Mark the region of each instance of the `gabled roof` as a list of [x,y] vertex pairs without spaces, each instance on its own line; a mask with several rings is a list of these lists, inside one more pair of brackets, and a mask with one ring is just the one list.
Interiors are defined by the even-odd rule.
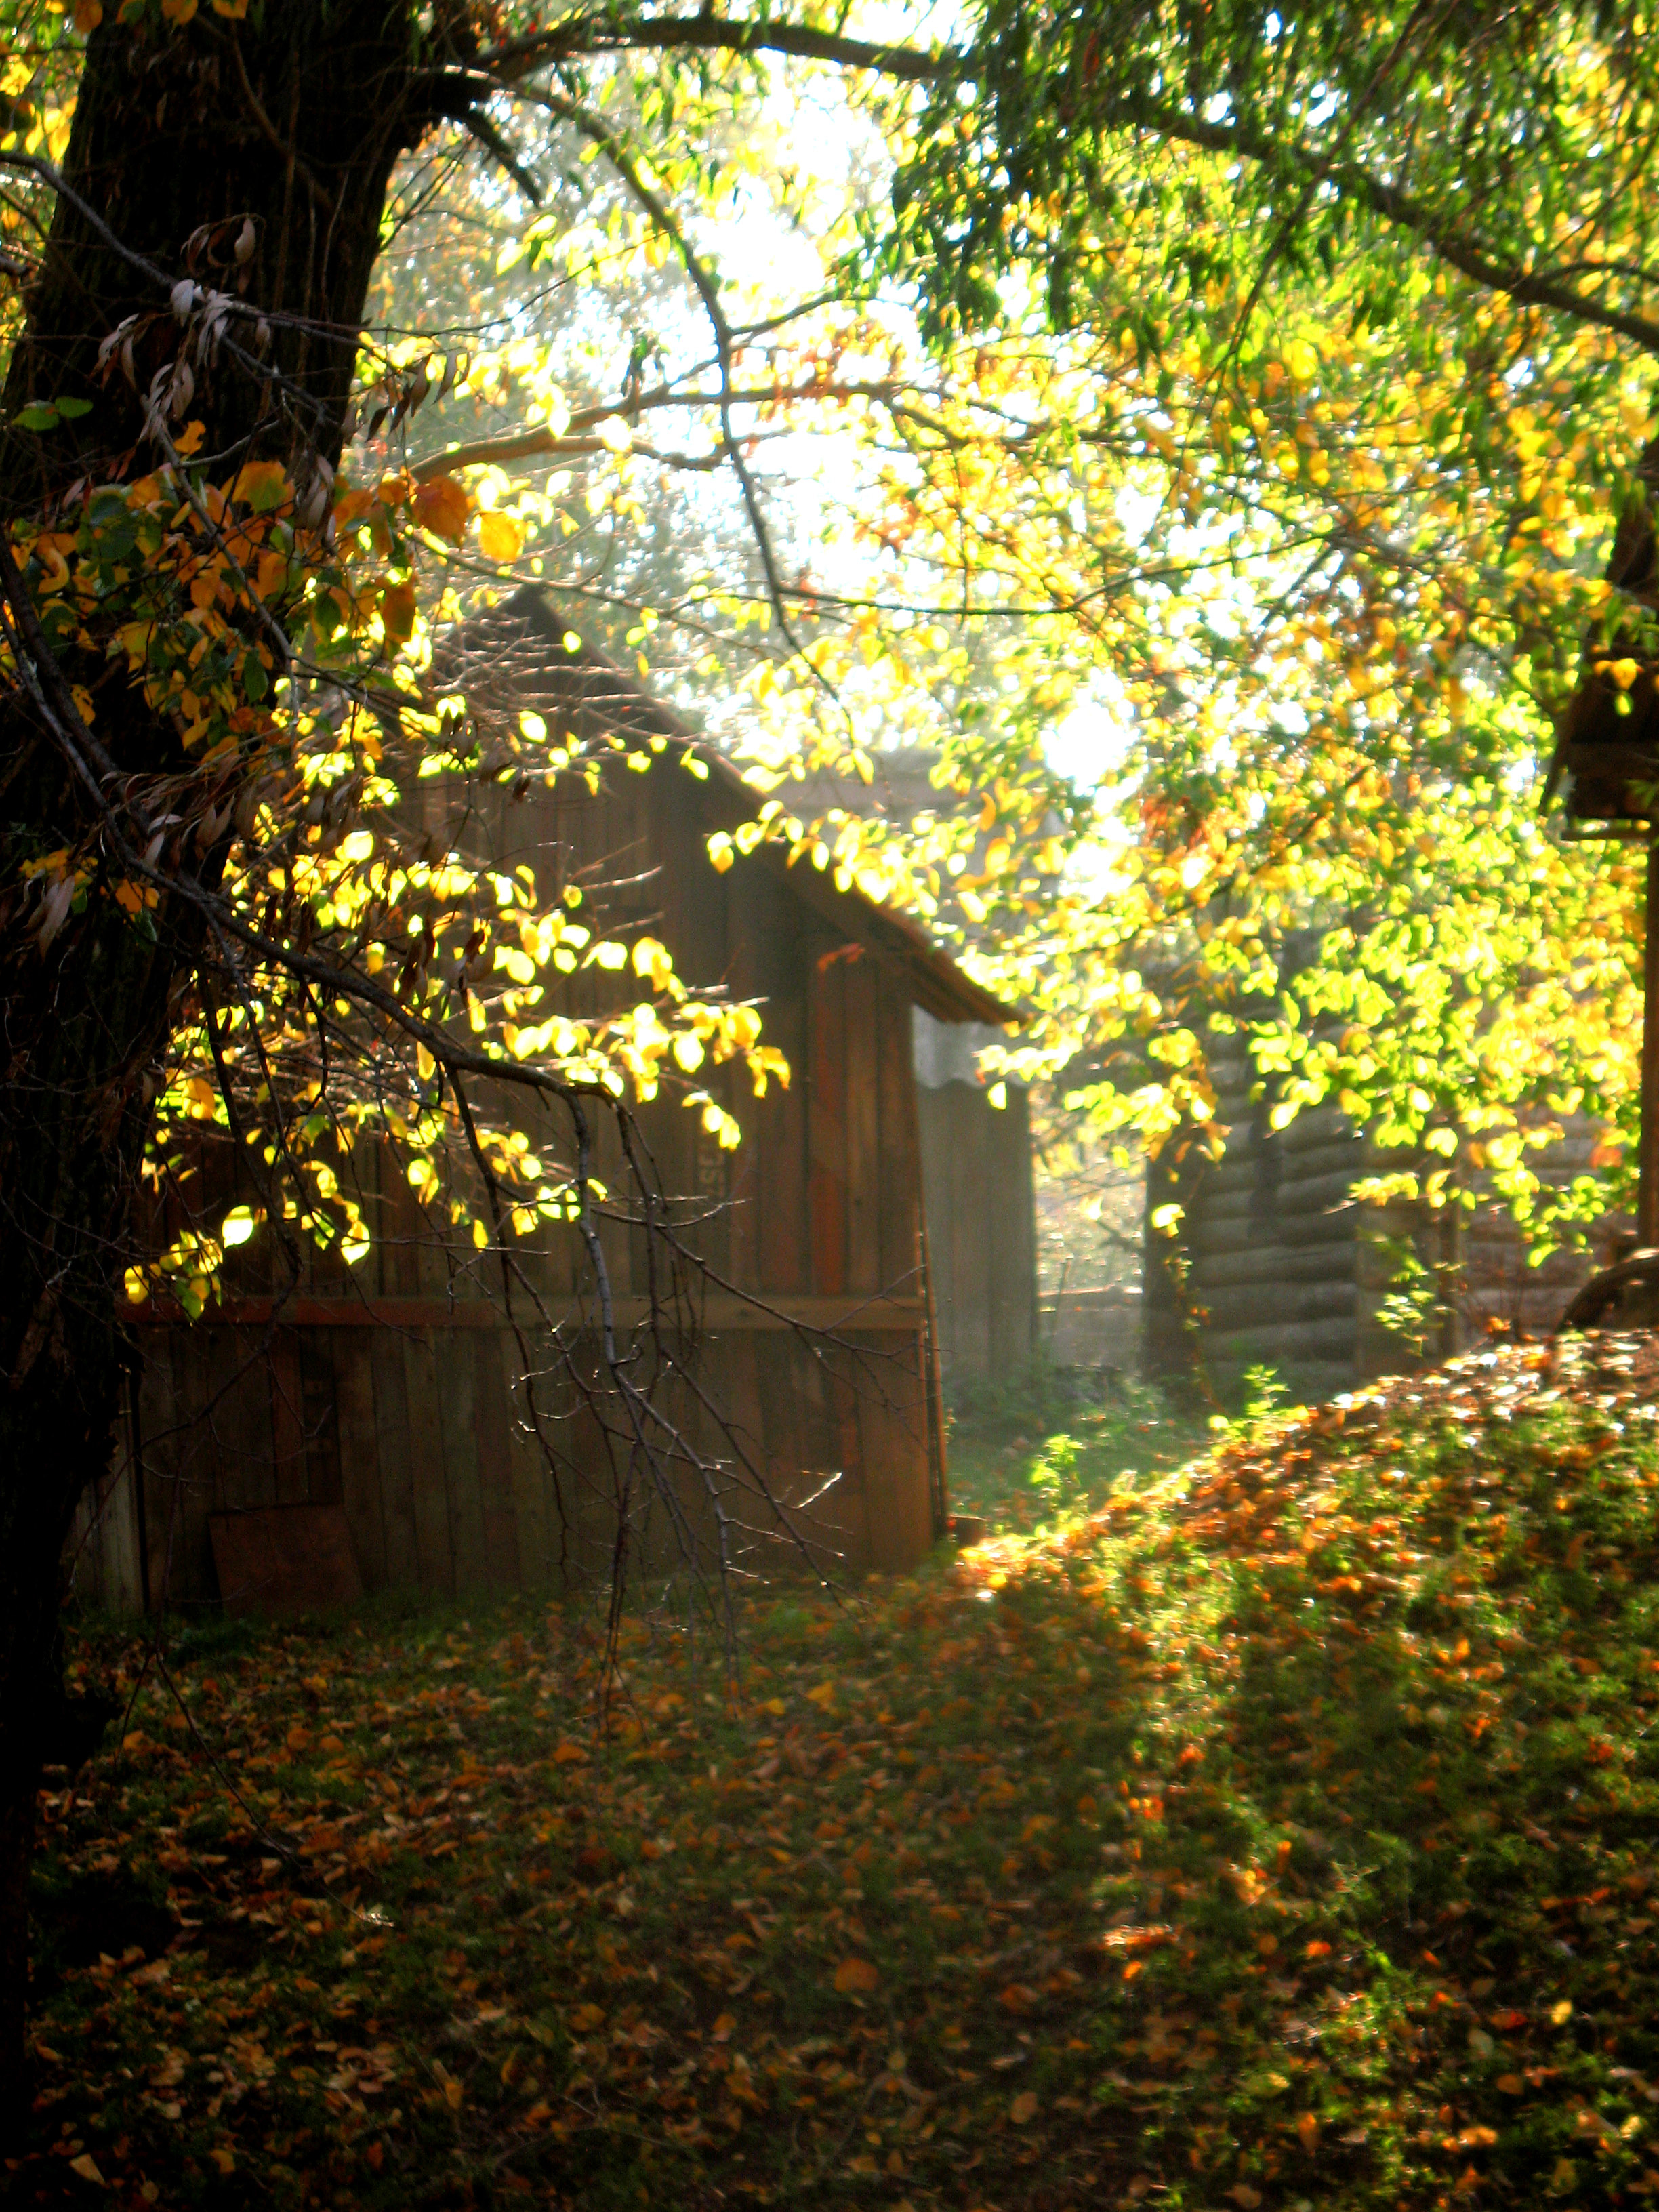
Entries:
[[[759,796],[726,754],[703,739],[643,685],[584,641],[571,649],[569,624],[550,594],[529,586],[468,627],[462,641],[467,669],[462,688],[478,699],[507,692],[565,736],[589,745],[614,734],[633,750],[664,738],[707,766],[708,779],[692,787],[709,832],[734,829],[755,817]],[[1008,1026],[1018,1015],[963,971],[917,922],[852,889],[839,890],[830,876],[804,863],[792,867],[777,847],[763,842],[744,864],[766,866],[828,925],[902,972],[913,1001],[939,1021]],[[482,656],[486,665],[474,676],[471,665]]]

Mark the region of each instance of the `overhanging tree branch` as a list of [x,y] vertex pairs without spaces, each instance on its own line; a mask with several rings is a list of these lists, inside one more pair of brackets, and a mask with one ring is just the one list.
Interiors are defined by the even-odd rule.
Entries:
[[1659,320],[1604,305],[1553,276],[1522,267],[1506,267],[1495,250],[1470,237],[1450,219],[1359,166],[1320,155],[1310,148],[1239,126],[1208,122],[1174,109],[1150,109],[1104,118],[1105,122],[1266,167],[1299,172],[1304,178],[1346,194],[1393,226],[1419,236],[1437,258],[1486,289],[1503,293],[1523,306],[1538,307],[1629,338],[1647,351],[1659,355]]

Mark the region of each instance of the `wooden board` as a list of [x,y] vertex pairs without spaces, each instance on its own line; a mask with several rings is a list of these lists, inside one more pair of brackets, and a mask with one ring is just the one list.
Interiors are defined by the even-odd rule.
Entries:
[[434,1338],[425,1331],[405,1335],[402,1347],[408,1403],[407,1452],[418,1565],[418,1586],[424,1594],[447,1596],[454,1595],[455,1581],[445,1466],[442,1411],[439,1367]]
[[869,1565],[884,1572],[909,1572],[924,1559],[932,1541],[932,1515],[928,1477],[925,1407],[919,1386],[920,1362],[915,1339],[869,1334],[856,1340],[866,1356],[855,1378]]
[[346,1515],[343,1508],[301,1505],[259,1509],[247,1513],[213,1514],[210,1522],[213,1558],[222,1603],[227,1615],[234,1618],[257,1613],[273,1616],[331,1610],[361,1601],[363,1592]]
[[988,1350],[988,1372],[994,1376],[1014,1375],[1030,1364],[1035,1347],[1036,1290],[1035,1220],[1028,1094],[1022,1087],[1008,1086],[1006,1106],[1000,1110],[983,1102],[988,1139],[987,1223]]
[[234,1329],[230,1334],[230,1373],[215,1417],[224,1454],[224,1480],[218,1503],[223,1510],[241,1510],[277,1504],[270,1375],[264,1352],[268,1324]]
[[382,1485],[375,1412],[372,1341],[361,1332],[331,1332],[341,1494],[364,1588],[372,1591],[386,1588],[388,1582],[386,1532],[382,1507]]
[[505,1331],[478,1334],[474,1340],[477,1459],[482,1512],[486,1583],[494,1591],[508,1591],[522,1586],[511,1438],[512,1404],[507,1388],[508,1364],[516,1369],[519,1355],[515,1340]]
[[340,1505],[343,1501],[337,1382],[331,1346],[334,1331],[301,1330],[295,1331],[307,1474],[306,1500],[316,1505]]
[[278,1505],[310,1503],[304,1412],[304,1392],[296,1335],[292,1328],[280,1328],[273,1333],[267,1356],[270,1374],[276,1473],[276,1496]]
[[225,1358],[204,1334],[184,1332],[173,1347],[173,1395],[170,1412],[179,1430],[175,1443],[174,1480],[167,1518],[172,1569],[163,1595],[165,1603],[198,1605],[210,1597],[212,1571],[208,1522],[220,1486],[220,1458],[216,1431],[217,1389],[225,1376]]
[[892,979],[882,975],[878,1001],[878,1071],[879,1247],[878,1276],[884,1289],[913,1294],[918,1291],[918,1240],[921,1219],[921,1178],[909,1006]]
[[389,1329],[380,1329],[368,1338],[373,1379],[376,1451],[386,1561],[386,1587],[395,1589],[416,1589],[420,1584],[418,1539],[415,1524],[413,1478],[409,1447],[410,1419],[403,1337]]
[[810,1017],[808,1048],[808,1204],[812,1290],[823,1293],[838,1293],[847,1288],[847,1171],[845,1094],[846,1040],[843,948],[827,939],[808,939],[808,945],[817,948],[808,976]]
[[843,1059],[842,1108],[845,1119],[847,1283],[849,1289],[869,1293],[884,1286],[881,1270],[878,977],[875,962],[866,956],[842,965]]
[[160,1605],[162,1597],[167,1516],[173,1493],[172,1476],[176,1457],[176,1438],[170,1433],[175,1420],[173,1351],[176,1332],[160,1332],[144,1341],[138,1394],[139,1457],[138,1479],[143,1487],[142,1516],[146,1554],[143,1577],[152,1605]]

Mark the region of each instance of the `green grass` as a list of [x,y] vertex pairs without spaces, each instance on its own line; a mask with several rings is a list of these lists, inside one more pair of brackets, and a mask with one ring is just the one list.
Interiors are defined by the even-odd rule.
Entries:
[[[1158,1471],[1177,1434],[1153,1419],[1132,1455],[1105,1423],[1032,1486],[1036,1450],[957,1449],[958,1497],[1001,1523],[992,1543],[837,1606],[793,1592],[750,1608],[740,1697],[729,1698],[718,1660],[665,1629],[634,1636],[611,1736],[595,1731],[600,1655],[571,1623],[527,1605],[198,1644],[178,1677],[188,1711],[261,1822],[298,1843],[291,1870],[202,1763],[181,1714],[147,1686],[120,1742],[46,1808],[39,2153],[9,2175],[7,2203],[92,2201],[72,2161],[91,2160],[118,2204],[817,2206],[1346,2208],[1639,2204],[1659,2186],[1648,2145],[1659,2119],[1659,1353],[1644,1340],[1607,1340],[1564,1355],[1511,1354],[1228,1438],[1178,1476]],[[83,1664],[137,1666],[108,1635],[88,1635]]]

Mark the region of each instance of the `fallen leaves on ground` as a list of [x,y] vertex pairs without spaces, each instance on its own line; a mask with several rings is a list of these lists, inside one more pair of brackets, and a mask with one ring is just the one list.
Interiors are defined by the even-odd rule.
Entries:
[[1649,2140],[1659,2119],[1659,1351],[1645,1338],[1484,1357],[1274,1424],[1056,1528],[1000,1540],[842,1607],[790,1596],[749,1617],[739,1701],[672,1635],[630,1644],[615,1726],[596,1732],[597,1652],[560,1617],[520,1603],[460,1619],[186,1637],[179,1678],[191,1717],[284,1857],[248,1825],[159,1689],[147,1685],[113,1749],[43,1803],[38,2152],[8,2176],[9,2202],[289,2204],[849,2205],[1406,2208],[1638,2203],[1659,2189]]

